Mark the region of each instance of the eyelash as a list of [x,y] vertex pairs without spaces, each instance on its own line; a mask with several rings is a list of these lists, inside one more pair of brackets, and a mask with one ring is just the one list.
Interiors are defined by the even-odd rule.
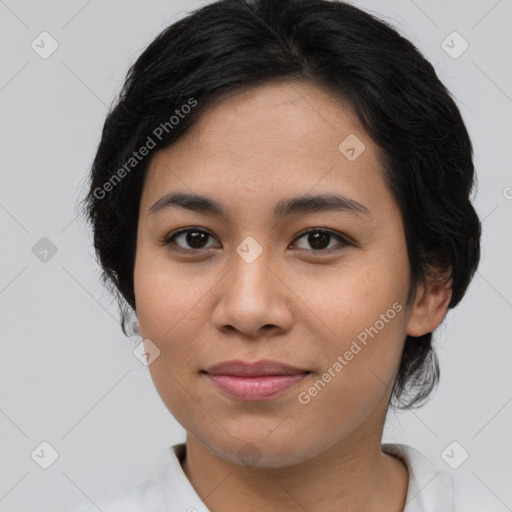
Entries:
[[[304,231],[297,236],[292,243],[312,233],[321,233],[337,239],[340,243],[342,247],[325,249],[300,249],[298,250],[311,252],[319,254],[319,253],[330,254],[334,252],[338,252],[343,250],[349,246],[354,246],[355,244],[350,241],[339,233],[328,229],[314,228],[310,228]],[[211,233],[203,229],[197,228],[186,228],[170,234],[166,236],[162,243],[167,246],[174,244],[176,245],[174,241],[178,236],[191,232],[200,233],[204,233],[210,237],[215,238]],[[193,252],[197,253],[204,249],[209,249],[210,247],[195,249],[188,249],[178,246],[178,250],[186,252]]]

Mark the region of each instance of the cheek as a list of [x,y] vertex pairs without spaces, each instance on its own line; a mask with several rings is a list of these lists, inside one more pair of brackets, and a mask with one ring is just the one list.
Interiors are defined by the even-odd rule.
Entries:
[[[140,333],[143,339],[149,339],[160,349],[160,354],[148,367],[157,392],[169,410],[180,423],[186,424],[191,411],[200,416],[202,409],[197,407],[197,397],[186,390],[191,389],[191,384],[197,376],[197,366],[195,344],[200,337],[199,330],[204,323],[204,303],[201,299],[211,286],[204,286],[188,273],[166,263],[165,259],[141,250],[137,256],[134,272],[134,285]],[[208,418],[201,417],[197,420],[207,422]]]
[[302,307],[304,313],[316,323],[322,335],[332,339],[335,333],[345,339],[356,336],[367,327],[371,326],[398,301],[404,308],[408,289],[408,261],[397,251],[397,255],[389,256],[381,253],[354,258],[346,263],[330,268],[309,269],[286,277],[295,295],[308,307]]
[[150,250],[145,251],[143,247],[138,251],[134,272],[134,286],[138,319],[142,336],[148,338],[161,341],[179,336],[190,336],[191,330],[195,324],[192,319],[201,309],[201,300],[208,288],[208,284],[197,280],[186,268],[168,264],[160,254],[152,254]]
[[381,311],[378,307],[372,311],[364,309],[370,320],[365,323],[354,319],[342,312],[331,318],[332,322],[331,327],[338,336],[330,335],[330,343],[325,343],[323,350],[325,365],[309,384],[299,389],[297,398],[301,405],[301,416],[307,419],[308,429],[323,432],[324,442],[330,442],[350,434],[377,408],[381,414],[387,403],[386,396],[391,390],[399,364],[403,344],[405,307],[397,301],[386,305]]
[[329,275],[314,275],[302,274],[295,282],[307,307],[304,312],[311,320],[317,340],[322,343],[322,360],[325,366],[321,371],[326,372],[330,367],[331,373],[327,375],[329,392],[324,394],[321,400],[336,402],[340,410],[360,410],[361,404],[357,405],[357,397],[365,397],[371,402],[381,396],[393,379],[399,364],[405,335],[406,323],[406,302],[408,287],[408,258],[398,250],[395,255],[387,256],[381,253],[374,257],[362,258],[353,264],[338,268]]

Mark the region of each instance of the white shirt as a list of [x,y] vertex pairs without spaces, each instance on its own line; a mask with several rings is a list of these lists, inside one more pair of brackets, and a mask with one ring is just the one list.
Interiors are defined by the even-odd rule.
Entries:
[[[98,508],[103,512],[210,512],[190,483],[180,464],[185,454],[186,446],[184,442],[170,447],[156,476],[124,492],[118,493],[84,508],[76,510],[76,512],[98,512]],[[461,512],[455,503],[454,480],[449,472],[435,468],[426,457],[417,450],[407,445],[399,444],[382,444],[382,451],[401,458],[408,468],[409,480],[406,503],[404,512]]]

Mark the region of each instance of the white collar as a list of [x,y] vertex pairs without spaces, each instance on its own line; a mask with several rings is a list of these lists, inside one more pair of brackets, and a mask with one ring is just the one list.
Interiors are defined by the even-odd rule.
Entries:
[[402,444],[393,444],[389,443],[381,445],[382,451],[388,454],[393,455],[401,459],[407,467],[409,474],[409,482],[405,507],[404,512],[450,512],[454,511],[454,483],[452,475],[447,471],[436,469],[432,463],[420,452],[410,446]]

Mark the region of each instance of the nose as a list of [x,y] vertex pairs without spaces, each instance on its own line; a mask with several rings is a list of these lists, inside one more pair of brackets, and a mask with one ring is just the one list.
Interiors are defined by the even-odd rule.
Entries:
[[288,287],[286,281],[279,271],[278,266],[272,263],[269,250],[264,250],[258,258],[250,263],[234,252],[231,270],[227,273],[218,286],[219,299],[216,303],[212,319],[216,328],[226,333],[238,332],[247,337],[256,338],[284,333],[291,328],[293,321],[291,306],[292,292]]

